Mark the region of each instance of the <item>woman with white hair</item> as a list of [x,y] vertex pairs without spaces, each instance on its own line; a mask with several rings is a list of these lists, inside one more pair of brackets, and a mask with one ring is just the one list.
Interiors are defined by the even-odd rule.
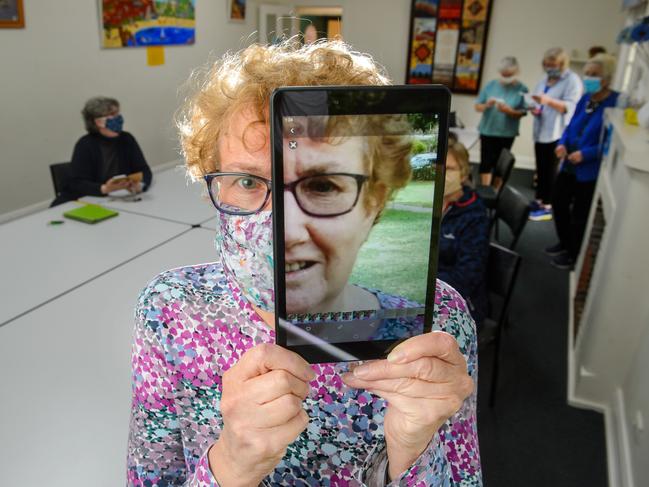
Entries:
[[600,136],[602,129],[604,108],[616,106],[619,94],[610,87],[615,68],[615,57],[602,53],[590,59],[585,66],[583,81],[585,93],[578,103],[573,117],[564,132],[555,150],[556,155],[561,161],[560,171],[554,185],[552,204],[555,223],[559,242],[555,245],[546,249],[546,253],[554,257],[552,264],[556,267],[563,269],[571,269],[580,250],[602,158],[602,147]]
[[520,118],[526,114],[526,104],[523,95],[528,92],[528,88],[517,79],[520,69],[517,59],[511,55],[502,59],[499,66],[500,78],[488,82],[480,93],[475,107],[477,111],[482,113],[479,129],[481,142],[480,180],[482,185],[491,185],[493,169],[503,148],[511,149],[515,138],[519,133]]
[[530,219],[536,221],[552,219],[551,205],[552,188],[556,175],[559,161],[555,153],[555,149],[565,129],[573,116],[577,103],[582,95],[583,89],[579,76],[569,69],[569,59],[567,53],[561,48],[551,48],[545,52],[542,63],[545,74],[535,87],[531,97],[533,101],[532,112],[534,116],[533,131],[537,178],[537,184],[535,200],[532,204]]
[[[140,147],[133,135],[123,129],[124,119],[120,112],[120,104],[116,99],[105,97],[93,97],[86,102],[81,112],[87,133],[77,141],[74,148],[64,193],[55,199],[51,207],[84,196],[105,196],[115,191],[125,189],[134,194],[147,190],[152,180],[152,173]],[[135,182],[118,176],[142,172],[142,182]]]

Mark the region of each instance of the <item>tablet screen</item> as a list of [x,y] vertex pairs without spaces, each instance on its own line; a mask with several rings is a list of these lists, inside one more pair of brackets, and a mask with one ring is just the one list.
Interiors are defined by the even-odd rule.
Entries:
[[437,244],[435,227],[441,203],[439,182],[440,170],[440,113],[433,111],[402,113],[299,114],[299,110],[281,116],[281,181],[274,181],[274,191],[283,194],[282,202],[274,202],[274,214],[281,217],[281,238],[276,237],[276,266],[276,296],[283,296],[277,311],[285,334],[285,345],[289,347],[316,347],[320,344],[331,344],[349,350],[370,342],[388,343],[406,339],[430,330],[435,283],[434,272]]

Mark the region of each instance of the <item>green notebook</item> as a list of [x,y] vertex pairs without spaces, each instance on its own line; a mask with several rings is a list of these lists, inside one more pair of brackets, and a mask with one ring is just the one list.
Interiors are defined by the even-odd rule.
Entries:
[[66,212],[62,215],[67,218],[73,219],[92,224],[118,215],[119,213],[115,211],[107,209],[98,205],[90,204],[86,204],[86,205]]

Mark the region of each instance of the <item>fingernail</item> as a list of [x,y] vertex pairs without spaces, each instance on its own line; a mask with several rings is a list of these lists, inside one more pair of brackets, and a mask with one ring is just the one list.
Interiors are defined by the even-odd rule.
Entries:
[[358,366],[360,367],[356,367],[353,371],[353,375],[358,378],[366,377],[368,375],[369,371],[366,367],[362,366]]
[[405,354],[404,352],[397,349],[395,349],[388,355],[387,360],[392,363],[398,363],[402,362],[405,358]]

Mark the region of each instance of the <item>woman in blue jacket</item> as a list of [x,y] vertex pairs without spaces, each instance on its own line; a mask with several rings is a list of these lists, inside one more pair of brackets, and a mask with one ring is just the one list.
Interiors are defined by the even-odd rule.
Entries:
[[546,253],[554,257],[552,263],[556,267],[563,269],[572,268],[580,250],[595,188],[602,157],[601,137],[604,108],[616,106],[619,93],[609,88],[615,69],[615,58],[607,54],[599,54],[589,60],[584,69],[584,95],[578,103],[573,117],[564,132],[555,151],[558,158],[562,160],[560,171],[554,186],[552,207],[559,243],[546,249]]
[[438,278],[454,287],[464,298],[478,327],[480,327],[487,313],[486,270],[489,247],[489,220],[485,206],[476,193],[468,184],[470,169],[468,151],[460,142],[449,145],[446,163],[446,179],[444,191],[444,207],[441,225],[438,267]]

